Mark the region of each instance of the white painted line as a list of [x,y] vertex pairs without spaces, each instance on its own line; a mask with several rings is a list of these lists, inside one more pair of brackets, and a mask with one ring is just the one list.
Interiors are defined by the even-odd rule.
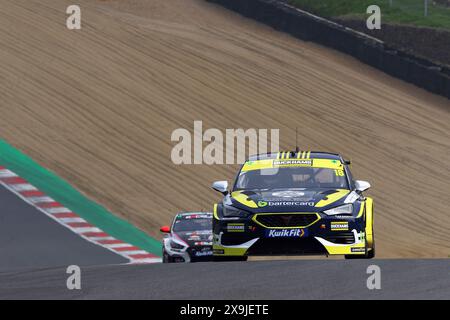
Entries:
[[140,264],[157,263],[162,263],[162,259],[160,258],[147,258],[145,259],[133,259],[131,263],[129,264]]
[[110,248],[117,248],[130,247],[133,245],[126,243],[119,243],[115,244],[103,244],[106,246]]
[[108,240],[115,240],[115,238],[111,237],[86,237],[89,238],[91,240],[96,242]]
[[78,218],[59,218],[60,221],[64,223],[83,223],[88,222],[82,218],[76,217]]
[[51,214],[66,213],[71,213],[72,211],[67,208],[63,207],[58,207],[54,208],[50,208],[44,209],[47,213]]
[[32,202],[34,204],[40,203],[44,203],[55,202],[55,200],[47,196],[42,196],[38,197],[27,197],[28,201]]
[[146,251],[142,250],[136,250],[132,251],[124,251],[120,252],[121,254],[129,256],[130,255],[137,255],[150,254]]
[[0,170],[0,178],[4,178],[17,177],[17,175],[13,172],[7,169],[3,169],[5,170]]
[[27,184],[18,184],[6,185],[10,188],[17,192],[26,191],[35,191],[38,189],[36,188],[30,184],[26,183]]
[[76,233],[80,234],[88,232],[101,232],[103,231],[98,228],[94,227],[89,227],[75,228],[68,226],[71,229]]

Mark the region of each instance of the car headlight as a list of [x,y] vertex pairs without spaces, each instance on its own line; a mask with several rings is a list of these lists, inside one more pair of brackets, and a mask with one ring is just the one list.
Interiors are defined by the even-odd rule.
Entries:
[[170,242],[170,246],[171,248],[180,250],[185,248],[186,247],[172,240]]
[[351,204],[347,204],[327,210],[323,211],[326,215],[332,216],[337,215],[348,215],[353,213],[353,205]]
[[249,214],[248,212],[238,209],[234,207],[224,205],[223,208],[223,216],[229,218],[227,217],[232,217],[243,218],[248,216]]

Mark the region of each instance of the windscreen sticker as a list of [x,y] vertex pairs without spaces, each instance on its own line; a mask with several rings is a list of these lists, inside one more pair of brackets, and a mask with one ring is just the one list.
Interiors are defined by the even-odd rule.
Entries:
[[179,218],[188,220],[193,219],[207,219],[212,218],[212,214],[193,214],[191,215],[180,215],[178,216]]
[[273,166],[276,167],[296,166],[313,166],[313,160],[311,159],[301,159],[293,160],[295,159],[291,160],[274,160],[273,162]]
[[335,170],[333,171],[335,171],[335,175],[337,176],[341,176],[341,177],[345,176],[344,171],[345,170],[337,169]]
[[[314,159],[268,159],[248,161],[245,163],[241,171],[242,172],[252,171],[254,170],[273,169],[287,167],[304,167],[325,168],[337,170],[342,170],[343,174],[344,165],[339,160],[331,159],[324,159],[316,158]],[[341,172],[336,172],[337,175],[341,173]]]

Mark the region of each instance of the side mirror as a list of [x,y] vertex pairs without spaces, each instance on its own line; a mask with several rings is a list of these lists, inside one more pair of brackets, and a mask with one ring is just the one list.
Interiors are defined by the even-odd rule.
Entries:
[[168,226],[164,226],[160,228],[160,231],[163,233],[170,233],[170,227]]
[[226,181],[216,181],[212,184],[212,188],[217,191],[225,195],[228,194],[228,182]]
[[360,180],[357,180],[356,179],[355,184],[356,191],[361,192],[363,192],[370,188],[371,186],[369,182]]

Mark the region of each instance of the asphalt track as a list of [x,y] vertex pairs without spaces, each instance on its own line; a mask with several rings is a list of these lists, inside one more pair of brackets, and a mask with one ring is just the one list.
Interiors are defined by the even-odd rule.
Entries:
[[[328,260],[293,260],[289,261],[264,261],[221,263],[131,265],[86,267],[82,268],[81,279],[82,290],[66,290],[66,272],[61,268],[5,273],[0,273],[0,299],[49,299],[53,298],[62,299],[209,299],[229,300],[252,299],[262,300],[267,299],[450,299],[450,265],[448,260],[384,260],[362,261]],[[381,268],[381,290],[371,290],[367,289],[367,266],[375,264]]]
[[87,241],[62,226],[22,200],[0,184],[0,272],[33,268],[62,267],[74,264],[80,266],[118,264],[129,262],[126,259],[108,250]]
[[[322,260],[256,261],[236,263],[221,263],[125,265],[125,259],[86,241],[61,226],[0,185],[0,299],[450,299],[450,260],[372,260],[368,261]],[[66,266],[74,264],[82,267],[81,281],[83,289],[71,291],[66,288]],[[381,290],[368,290],[367,285],[367,267],[373,263],[381,268]]]

